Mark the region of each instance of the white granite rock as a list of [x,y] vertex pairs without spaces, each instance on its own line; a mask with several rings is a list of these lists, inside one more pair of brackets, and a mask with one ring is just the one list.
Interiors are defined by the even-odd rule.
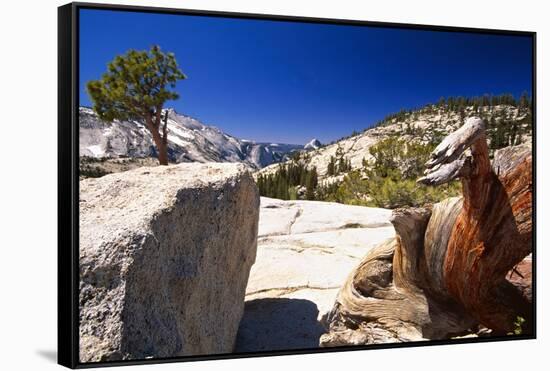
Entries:
[[243,165],[214,163],[206,164],[194,163],[138,169],[80,181],[80,361],[85,362],[226,353],[233,351],[236,335],[243,311],[245,292],[250,268],[256,257],[259,203],[257,187]]
[[394,236],[394,229],[389,221],[391,210],[313,201],[285,201],[261,197],[261,203],[257,259],[252,268],[246,293],[246,306],[237,341],[236,352],[286,349],[301,349],[318,347],[319,337],[325,330],[320,322],[321,317],[331,309],[338,291],[348,275],[370,249],[385,240]]

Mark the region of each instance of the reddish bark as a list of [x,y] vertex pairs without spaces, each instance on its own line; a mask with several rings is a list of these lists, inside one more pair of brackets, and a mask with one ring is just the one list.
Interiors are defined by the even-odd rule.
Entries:
[[162,130],[162,135],[160,134],[159,129],[160,125],[161,117],[160,109],[158,109],[153,120],[152,115],[146,115],[146,125],[152,136],[154,142],[157,149],[159,164],[162,165],[168,165],[167,146],[167,114],[166,114]]
[[530,156],[521,163],[499,176],[491,169],[489,159],[486,141],[484,137],[476,142],[472,149],[474,169],[470,176],[462,178],[464,201],[463,207],[452,230],[444,265],[444,279],[449,293],[461,303],[479,321],[497,333],[506,333],[512,330],[517,316],[521,316],[527,319],[527,323],[531,323],[531,305],[515,287],[506,280],[506,274],[532,250],[532,232],[531,217],[532,193],[531,189],[532,165]]
[[448,338],[470,333],[480,324],[491,329],[493,334],[499,335],[516,332],[520,316],[526,320],[522,325],[522,334],[532,334],[531,261],[525,258],[532,251],[532,149],[527,144],[498,150],[491,166],[483,120],[470,117],[462,127],[445,138],[432,153],[424,177],[418,179],[420,183],[435,186],[460,178],[463,186],[463,198],[448,199],[436,204],[431,209],[415,208],[394,210],[392,220],[397,236],[372,250],[349,276],[339,293],[333,308],[326,318],[328,332],[322,336],[320,342],[322,346]]

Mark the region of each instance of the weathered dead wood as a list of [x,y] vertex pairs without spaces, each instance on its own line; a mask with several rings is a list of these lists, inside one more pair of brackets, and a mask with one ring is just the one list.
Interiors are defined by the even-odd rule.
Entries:
[[[476,171],[475,175],[462,178],[464,200],[464,204],[451,233],[444,268],[445,281],[450,294],[457,299],[483,324],[499,333],[505,333],[512,330],[514,321],[518,315],[527,319],[527,324],[531,323],[531,304],[506,279],[506,274],[532,251],[532,230],[531,155],[524,156],[523,161],[514,165],[508,163],[498,177],[489,164],[486,142],[479,141],[472,149],[473,155],[487,160],[475,158]],[[522,151],[531,152],[527,147]]]
[[[326,319],[330,331],[322,336],[320,342],[322,346],[334,346],[350,344],[361,344],[415,341],[444,338],[450,334],[460,334],[474,325],[474,320],[460,309],[448,310],[454,303],[447,299],[435,300],[435,296],[422,289],[426,282],[430,282],[424,246],[424,234],[433,213],[430,209],[415,208],[394,210],[392,221],[397,233],[397,237],[389,240],[371,251],[350,275],[338,295],[335,306]],[[452,199],[447,205],[454,205],[458,199]]]
[[524,145],[497,151],[491,168],[483,121],[472,117],[461,128],[444,139],[433,153],[424,176],[419,182],[435,186],[460,177],[463,187],[463,197],[444,200],[430,208],[399,209],[394,211],[392,222],[396,230],[397,237],[372,250],[349,276],[339,293],[333,308],[325,320],[329,331],[320,338],[321,346],[378,343],[446,338],[470,331],[479,324],[489,327],[497,334],[512,331],[516,317],[521,316],[531,323],[530,285],[524,280],[511,280],[509,272],[531,252],[531,203],[531,147]]

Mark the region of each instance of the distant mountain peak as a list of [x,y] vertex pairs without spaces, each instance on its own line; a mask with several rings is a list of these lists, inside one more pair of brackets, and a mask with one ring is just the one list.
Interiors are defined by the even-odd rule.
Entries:
[[322,145],[320,141],[318,139],[314,138],[304,146],[304,149],[308,150],[309,149],[317,149],[321,147]]

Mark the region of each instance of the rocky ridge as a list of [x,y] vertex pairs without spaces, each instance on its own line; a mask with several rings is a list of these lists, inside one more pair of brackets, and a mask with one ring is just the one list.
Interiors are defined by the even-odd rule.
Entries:
[[[331,156],[337,159],[342,156],[351,162],[351,170],[363,168],[363,160],[372,163],[373,158],[369,152],[369,148],[383,140],[390,137],[397,137],[406,141],[413,141],[421,143],[437,143],[444,137],[459,128],[464,121],[463,117],[478,116],[495,119],[496,125],[503,125],[505,121],[513,121],[522,123],[529,113],[528,109],[523,109],[509,105],[499,105],[492,107],[480,107],[478,112],[473,106],[465,107],[463,113],[434,106],[429,106],[389,120],[382,125],[368,129],[359,134],[344,138],[333,143],[308,152],[309,158],[307,162],[308,167],[316,167],[320,180],[330,183],[342,180],[345,174],[338,174],[334,176],[328,176],[327,171]],[[260,170],[257,174],[269,174],[276,171],[278,164],[273,164]],[[509,144],[531,143],[531,133],[529,132],[521,137],[519,142]]]
[[[274,143],[259,143],[234,137],[213,126],[206,125],[194,118],[180,114],[172,109],[167,109],[168,117],[168,155],[171,162],[240,162],[256,169],[288,159],[288,155],[294,151],[304,149],[302,145]],[[81,157],[102,158],[116,158],[120,157],[143,158],[155,156],[156,152],[150,133],[141,121],[124,121],[102,122],[91,108],[80,107],[79,112],[79,149]]]

